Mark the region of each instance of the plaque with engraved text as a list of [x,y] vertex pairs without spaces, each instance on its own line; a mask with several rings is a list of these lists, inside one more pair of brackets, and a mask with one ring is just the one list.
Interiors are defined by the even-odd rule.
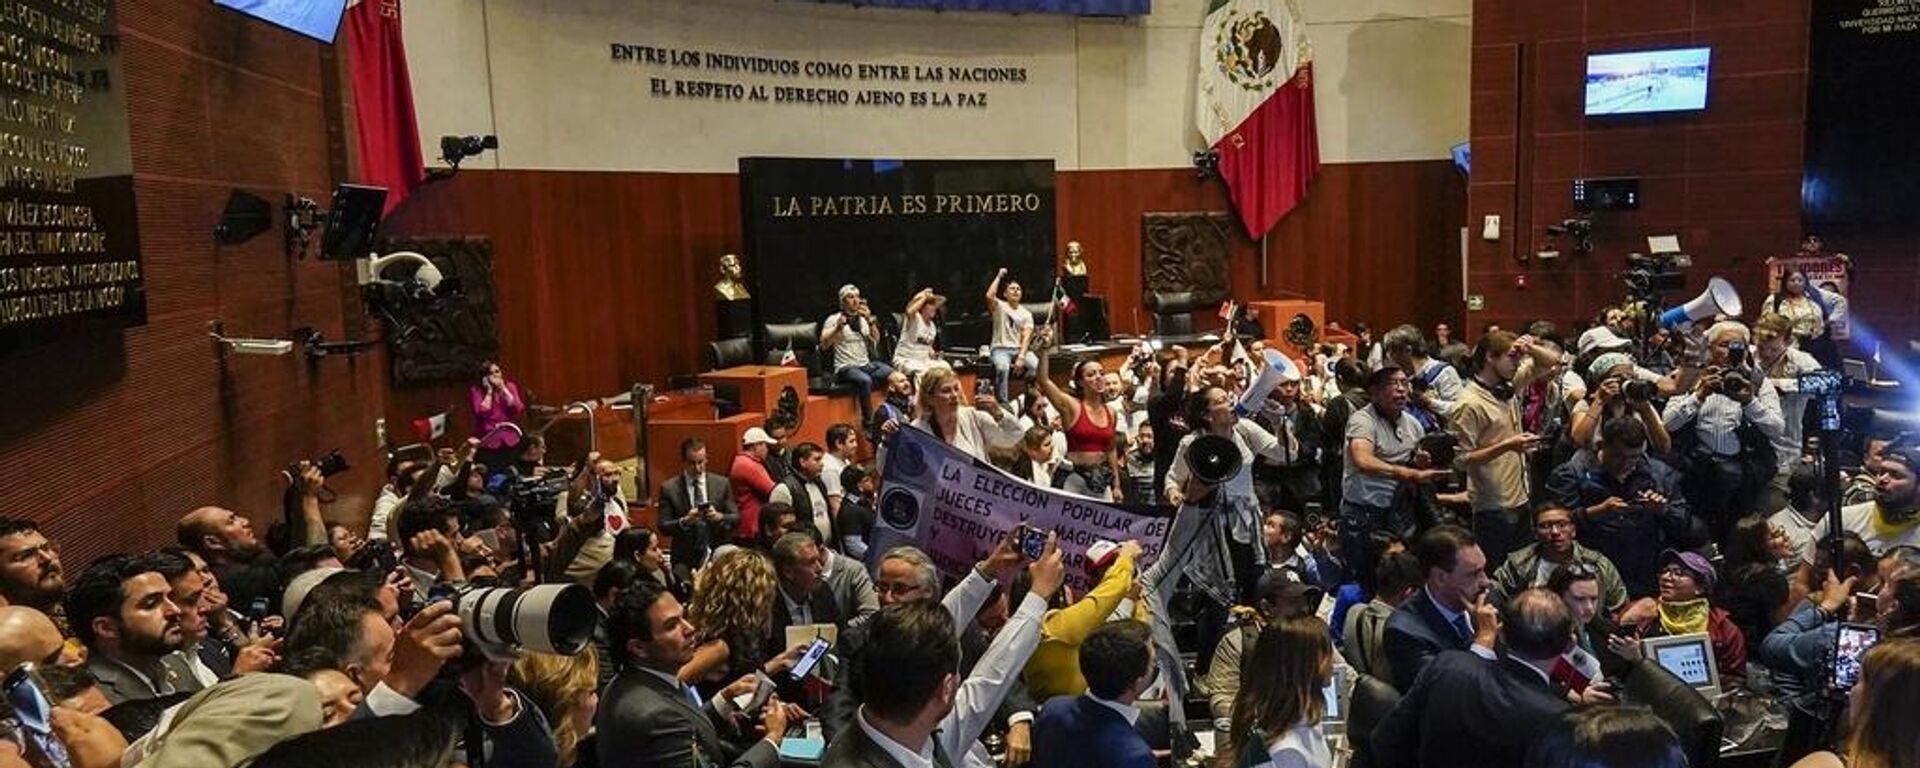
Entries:
[[135,216],[125,89],[118,49],[118,27],[112,0],[0,0],[0,353],[84,328],[118,328],[145,323],[146,306]]

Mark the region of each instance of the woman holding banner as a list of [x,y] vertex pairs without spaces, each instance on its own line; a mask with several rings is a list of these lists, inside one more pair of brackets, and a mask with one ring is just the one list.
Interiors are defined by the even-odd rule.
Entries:
[[1761,306],[1760,317],[1781,316],[1791,324],[1793,336],[1799,348],[1811,355],[1825,366],[1838,368],[1837,346],[1829,334],[1829,297],[1811,283],[1806,273],[1798,269],[1786,269],[1781,272],[1776,289]]
[[957,449],[982,461],[987,461],[989,448],[1009,449],[1020,441],[1025,431],[1015,415],[1000,408],[993,396],[984,389],[976,393],[975,407],[964,406],[961,382],[952,368],[942,363],[935,363],[926,369],[921,378],[914,427],[930,433]]
[[1124,475],[1121,460],[1124,444],[1118,435],[1119,415],[1108,406],[1108,384],[1103,367],[1097,359],[1088,359],[1075,364],[1067,390],[1056,384],[1050,379],[1051,328],[1041,338],[1037,370],[1037,384],[1047,400],[1061,416],[1067,444],[1064,475],[1055,485],[1070,493],[1103,500],[1120,501],[1119,487],[1115,479]]

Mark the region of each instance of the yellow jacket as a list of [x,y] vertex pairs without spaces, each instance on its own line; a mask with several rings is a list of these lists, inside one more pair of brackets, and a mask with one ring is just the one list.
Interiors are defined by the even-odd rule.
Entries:
[[[1094,588],[1080,600],[1066,608],[1052,611],[1043,620],[1041,640],[1025,666],[1024,677],[1035,702],[1043,702],[1054,696],[1083,694],[1087,686],[1079,666],[1078,651],[1082,642],[1114,613],[1133,585],[1135,569],[1133,558],[1124,556],[1117,559]],[[1135,601],[1135,619],[1144,619],[1145,601]]]

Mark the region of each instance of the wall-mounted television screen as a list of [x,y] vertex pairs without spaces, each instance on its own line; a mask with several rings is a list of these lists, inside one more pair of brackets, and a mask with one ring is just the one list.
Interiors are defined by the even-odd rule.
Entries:
[[216,5],[233,9],[295,32],[328,43],[334,42],[347,0],[214,0]]
[[1590,116],[1695,111],[1706,108],[1711,49],[1706,47],[1593,54],[1588,56],[1585,96],[1585,114]]

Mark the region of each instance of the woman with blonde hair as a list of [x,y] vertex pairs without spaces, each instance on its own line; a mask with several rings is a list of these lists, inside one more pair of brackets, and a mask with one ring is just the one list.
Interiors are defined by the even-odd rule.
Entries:
[[1326,709],[1323,690],[1332,677],[1333,654],[1327,625],[1315,615],[1291,616],[1263,628],[1245,665],[1240,688],[1233,705],[1227,750],[1221,753],[1239,767],[1270,764],[1276,768],[1329,768],[1334,764],[1331,749],[1319,726]]
[[993,396],[981,390],[974,399],[977,407],[965,405],[960,378],[947,364],[935,363],[921,375],[914,426],[932,434],[961,451],[984,461],[990,459],[989,448],[1010,448],[1022,438],[1025,431],[1013,413],[1001,408]]
[[708,698],[730,682],[759,668],[773,656],[765,646],[769,636],[777,581],[772,559],[758,550],[733,549],[710,561],[697,575],[687,616],[695,629],[697,646],[693,658],[679,670],[680,681],[697,687]]
[[524,653],[509,670],[508,680],[544,717],[552,732],[561,768],[576,765],[581,743],[591,731],[598,705],[597,685],[599,664],[593,647],[587,647],[574,656],[531,652]]
[[1792,768],[1910,768],[1920,765],[1920,732],[1911,727],[1912,714],[1920,709],[1920,639],[1898,639],[1884,642],[1865,653],[1859,682],[1851,691],[1849,704],[1850,734],[1844,743],[1846,757],[1827,751],[1816,752],[1794,763]]

